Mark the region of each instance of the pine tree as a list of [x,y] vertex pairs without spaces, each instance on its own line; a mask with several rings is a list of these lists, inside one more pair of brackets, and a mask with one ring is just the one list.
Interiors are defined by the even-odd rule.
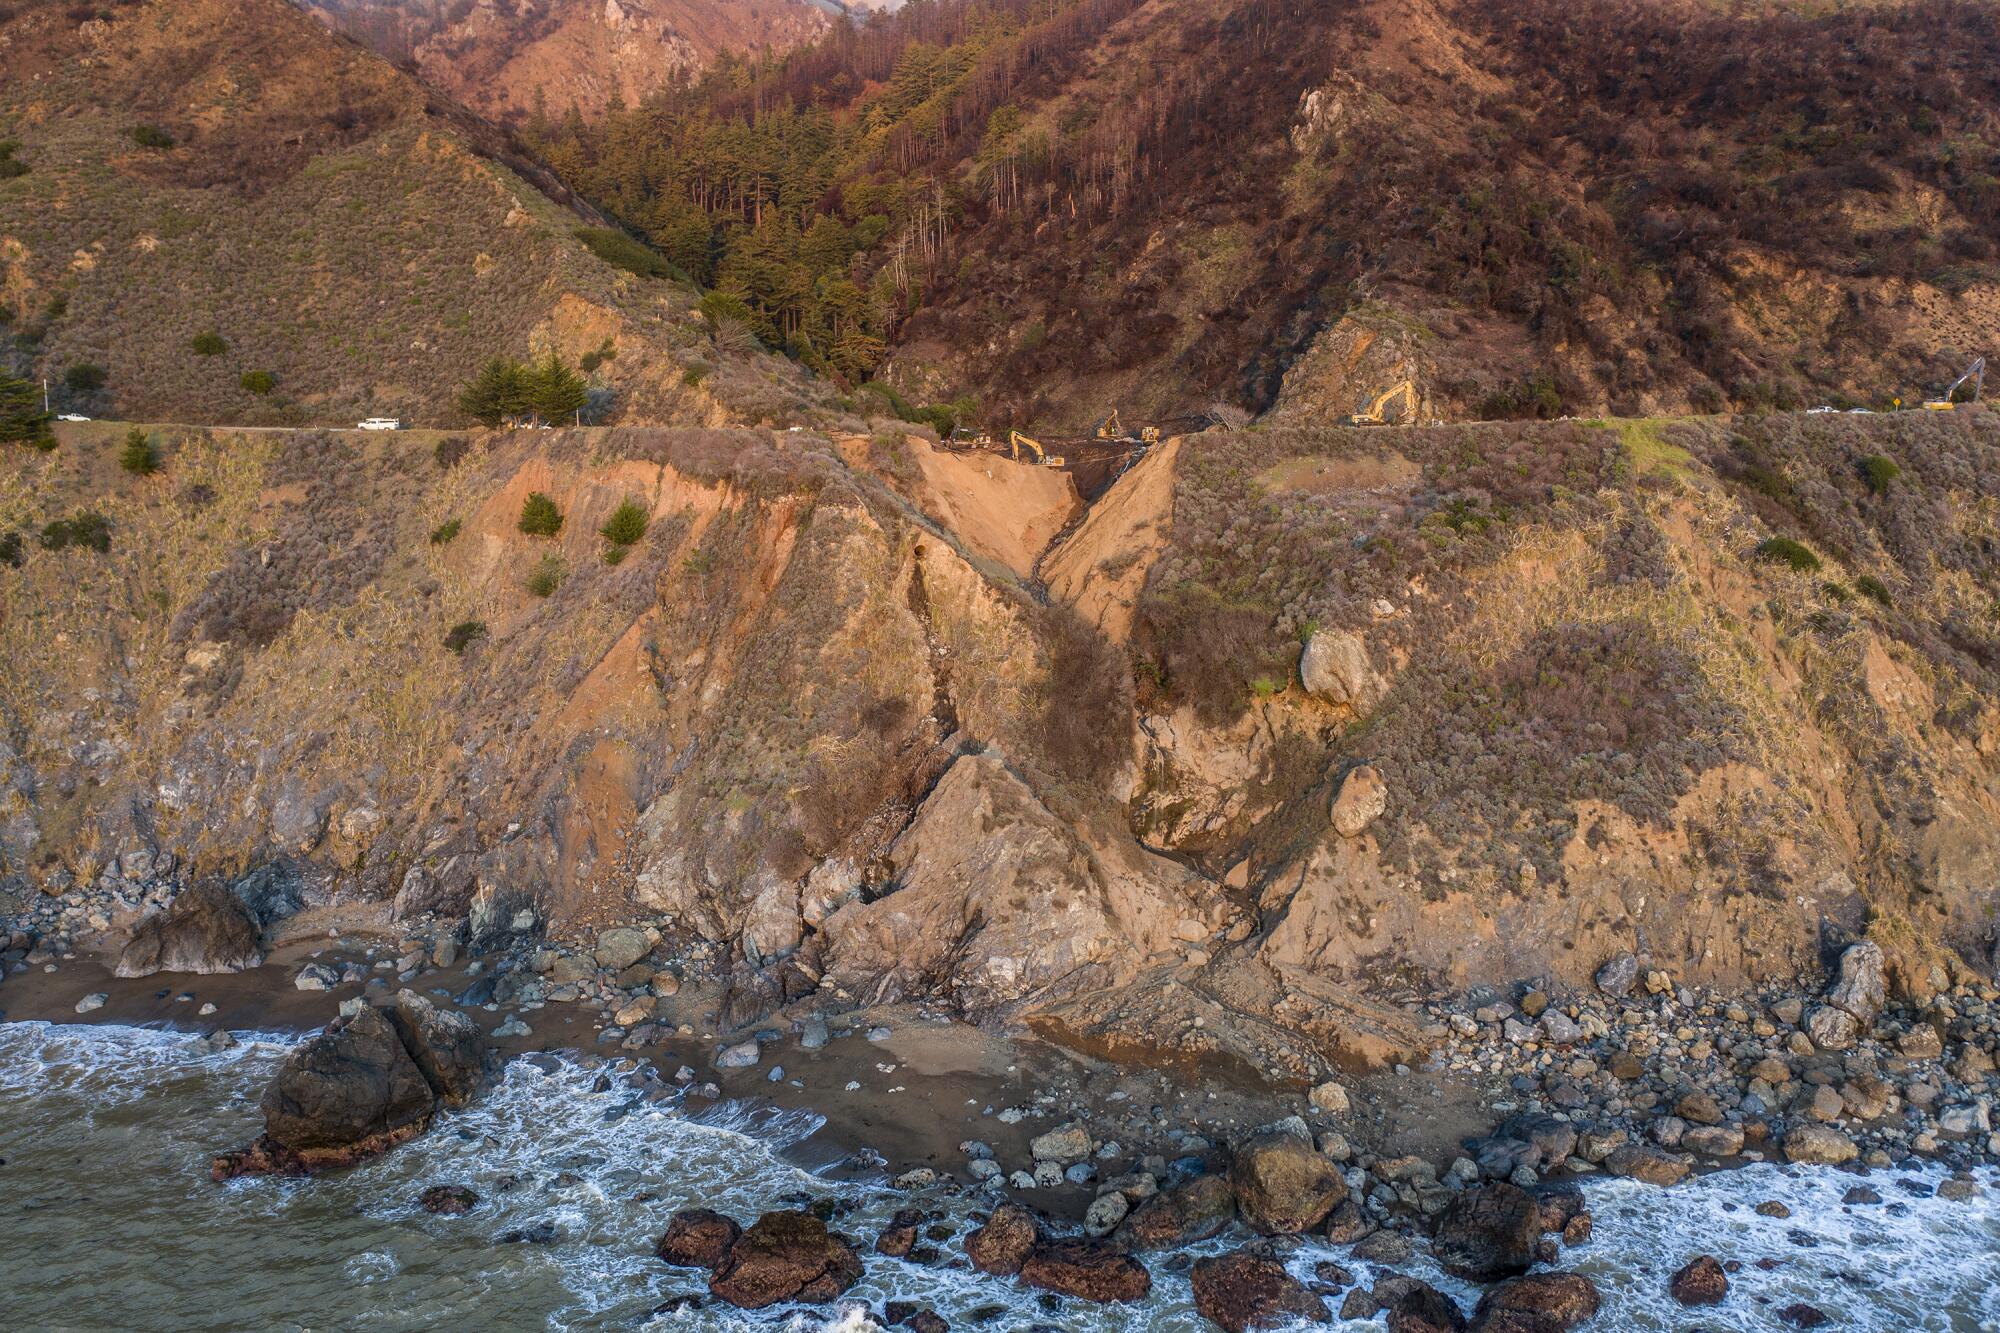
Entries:
[[526,393],[531,409],[543,419],[553,422],[571,418],[588,404],[588,390],[584,379],[566,366],[556,354],[550,353],[547,358],[527,373]]
[[509,418],[523,415],[530,409],[526,368],[518,361],[497,357],[488,361],[477,376],[459,393],[458,404],[462,412],[489,427],[496,427]]
[[52,416],[42,408],[42,392],[30,381],[0,373],[0,443],[28,443],[47,448],[53,440],[49,424]]
[[125,471],[142,476],[155,472],[158,467],[157,454],[148,435],[143,428],[134,426],[126,437],[119,458],[120,465]]

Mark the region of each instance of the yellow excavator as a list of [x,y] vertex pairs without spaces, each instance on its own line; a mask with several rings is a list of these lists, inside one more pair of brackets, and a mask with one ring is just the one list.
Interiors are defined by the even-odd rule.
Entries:
[[1025,446],[1034,456],[1032,461],[1038,464],[1051,467],[1063,467],[1066,461],[1063,456],[1049,454],[1041,443],[1017,430],[1012,430],[1009,439],[1011,454],[1014,461],[1021,461],[1021,450]]
[[1349,425],[1385,425],[1385,413],[1391,403],[1399,396],[1405,397],[1405,413],[1402,424],[1413,424],[1417,414],[1417,398],[1414,383],[1406,379],[1379,394],[1373,398],[1365,409],[1348,417]]
[[[1932,411],[1951,411],[1963,404],[1977,403],[1983,388],[1983,378],[1986,366],[1985,359],[1981,357],[1975,360],[1965,373],[1952,383],[1941,398],[1923,401],[1924,409]],[[1970,391],[1962,400],[1959,396],[1959,390],[1970,383]]]
[[1111,442],[1136,441],[1148,445],[1157,444],[1162,436],[1158,426],[1145,426],[1135,435],[1126,431],[1122,426],[1119,410],[1114,408],[1110,414],[1099,422],[1095,429],[1095,437],[1098,441]]

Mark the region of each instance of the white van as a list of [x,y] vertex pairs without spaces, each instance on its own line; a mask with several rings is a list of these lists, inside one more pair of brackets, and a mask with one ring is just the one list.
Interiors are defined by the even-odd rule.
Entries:
[[403,427],[401,420],[397,418],[384,418],[378,417],[364,420],[358,423],[358,428],[362,430],[379,431],[390,431],[399,430]]

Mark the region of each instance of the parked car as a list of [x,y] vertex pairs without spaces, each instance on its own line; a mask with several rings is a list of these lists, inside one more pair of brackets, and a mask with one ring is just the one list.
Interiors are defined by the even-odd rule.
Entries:
[[358,423],[358,428],[362,430],[381,431],[392,431],[402,429],[403,424],[399,418],[387,418],[377,417],[364,420]]
[[66,413],[61,415],[56,419],[66,422],[86,422],[92,419],[80,414],[70,413]]

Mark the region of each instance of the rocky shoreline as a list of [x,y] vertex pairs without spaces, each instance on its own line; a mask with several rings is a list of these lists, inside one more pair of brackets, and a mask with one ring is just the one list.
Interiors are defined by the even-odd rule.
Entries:
[[[976,1112],[985,1131],[958,1140],[954,1162],[870,1154],[912,1203],[877,1237],[842,1236],[839,1200],[742,1219],[683,1213],[656,1244],[661,1260],[709,1274],[706,1299],[743,1309],[836,1299],[861,1276],[863,1251],[910,1264],[957,1263],[1065,1300],[1123,1302],[1144,1298],[1156,1268],[1190,1274],[1199,1311],[1222,1329],[1268,1328],[1287,1319],[1388,1317],[1390,1329],[1541,1333],[1582,1326],[1598,1304],[1587,1277],[1548,1269],[1591,1240],[1580,1182],[1601,1173],[1668,1188],[1694,1173],[1765,1160],[1876,1171],[1932,1159],[1951,1170],[1935,1196],[1960,1203],[1992,1188],[2000,1141],[1992,1121],[2000,1046],[2000,992],[1987,984],[1937,988],[1922,1006],[1889,1000],[1880,949],[1850,945],[1824,995],[1709,996],[1630,954],[1609,960],[1585,992],[1530,986],[1429,1002],[1419,1015],[1434,1049],[1422,1066],[1307,1088],[1191,1089],[1136,1071],[1096,1071],[1130,1085],[1108,1093],[1083,1062],[1040,1070],[1040,1085]],[[157,908],[115,956],[79,947],[78,935],[109,935],[112,913],[68,904],[5,928],[0,999],[11,1019],[117,1015],[106,990],[82,996],[67,1015],[47,1011],[56,973],[151,973],[133,958],[171,961],[178,975],[231,972],[255,952],[265,988],[282,978],[291,1002],[336,1003],[341,1015],[297,1049],[263,1096],[267,1132],[250,1148],[217,1156],[217,1180],[249,1172],[307,1173],[351,1165],[423,1132],[440,1109],[466,1104],[498,1050],[576,1049],[637,1099],[695,1108],[729,1096],[823,1096],[786,1069],[833,1057],[898,1078],[893,1042],[932,1020],[906,1011],[889,1018],[810,988],[746,1027],[725,1026],[733,999],[702,952],[675,952],[659,929],[623,925],[567,946],[542,939],[533,920],[420,924],[393,935],[297,940],[265,951],[261,934],[288,911],[283,883],[267,876],[230,895],[144,891],[139,901]],[[1469,1313],[1419,1278],[1393,1273],[1364,1286],[1333,1262],[1303,1283],[1281,1261],[1308,1236],[1390,1269],[1426,1251],[1447,1274],[1492,1285]],[[1474,1130],[1449,1139],[1373,1134],[1372,1112],[1454,1088]],[[1728,1261],[1704,1254],[1671,1277],[1671,1295],[1691,1307],[1726,1298]],[[470,1188],[444,1180],[425,1191],[424,1208],[450,1216],[478,1208]],[[977,1228],[957,1237],[934,1201],[969,1194],[982,1206]],[[948,1327],[933,1310],[884,1310],[888,1321],[926,1330]],[[1187,1245],[1239,1235],[1230,1252],[1190,1258]],[[1779,1316],[1812,1327],[1810,1307]],[[1881,1196],[1857,1182],[1850,1203]]]

